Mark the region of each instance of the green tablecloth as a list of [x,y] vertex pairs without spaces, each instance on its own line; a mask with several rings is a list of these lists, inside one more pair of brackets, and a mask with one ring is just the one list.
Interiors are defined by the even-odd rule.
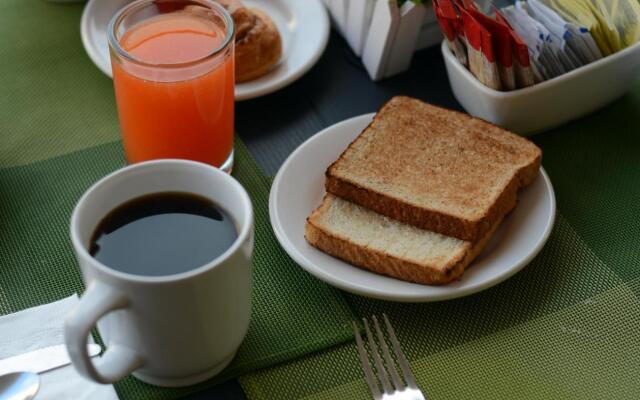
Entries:
[[[256,209],[257,238],[255,264],[254,313],[250,332],[236,361],[224,376],[242,375],[241,383],[251,399],[328,398],[369,398],[349,332],[351,318],[386,312],[391,317],[420,383],[432,399],[457,398],[640,398],[640,301],[640,141],[638,137],[640,86],[635,86],[630,95],[587,118],[534,138],[544,151],[543,163],[555,185],[559,212],[555,229],[545,249],[524,271],[499,286],[467,298],[434,304],[405,305],[374,301],[338,292],[304,273],[281,251],[269,227],[267,212],[268,183],[240,142],[237,146],[238,161],[235,175],[250,192]],[[0,225],[0,315],[60,298],[83,288],[67,236],[68,216],[77,198],[95,180],[123,164],[111,83],[90,62],[79,43],[78,26],[82,5],[55,5],[36,0],[3,0],[0,4]],[[216,381],[184,390],[162,390],[128,379],[116,386],[121,398],[172,398]]]

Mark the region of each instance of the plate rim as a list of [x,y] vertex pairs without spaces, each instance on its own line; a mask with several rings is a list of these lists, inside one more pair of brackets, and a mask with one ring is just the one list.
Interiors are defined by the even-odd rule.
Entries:
[[[278,91],[286,87],[295,82],[305,75],[309,70],[315,66],[325,51],[330,37],[330,22],[327,10],[320,0],[315,0],[317,7],[322,10],[321,12],[322,26],[323,28],[321,42],[312,56],[302,67],[276,84],[267,85],[261,89],[256,90],[245,95],[236,95],[235,100],[239,102],[261,97]],[[306,0],[305,6],[308,6],[309,0]]]
[[[297,70],[280,81],[274,84],[264,86],[243,94],[235,94],[233,99],[237,102],[258,98],[278,91],[288,86],[298,80],[317,64],[318,61],[325,52],[330,36],[330,22],[327,10],[321,0],[306,0],[308,2],[315,1],[317,9],[322,10],[320,14],[322,24],[321,41],[310,59]],[[94,65],[104,74],[113,80],[111,71],[106,69],[102,62],[102,58],[93,42],[89,40],[90,35],[89,32],[89,12],[90,6],[94,3],[101,2],[101,0],[88,0],[82,12],[80,23],[80,31],[81,41],[85,51]],[[292,0],[284,0],[285,2]],[[242,83],[236,85],[242,85]]]
[[105,69],[104,65],[100,62],[98,62],[100,57],[97,53],[97,49],[89,39],[90,36],[89,31],[89,9],[91,4],[101,0],[88,0],[85,5],[82,12],[80,23],[80,33],[81,41],[83,45],[85,51],[94,65],[105,75],[112,79],[112,72]]
[[[361,285],[341,279],[327,272],[307,259],[289,240],[279,220],[276,205],[279,187],[285,172],[296,156],[300,152],[318,137],[342,126],[362,120],[364,125],[371,120],[376,113],[368,113],[343,120],[319,131],[300,144],[287,158],[278,171],[271,186],[269,198],[269,211],[270,223],[278,241],[287,254],[304,270],[316,278],[330,285],[353,294],[383,300],[402,302],[432,302],[449,300],[468,296],[490,288],[501,283],[510,278],[527,266],[542,249],[546,243],[554,227],[556,216],[556,200],[553,186],[544,168],[541,166],[539,171],[549,197],[550,205],[545,223],[544,230],[527,254],[510,268],[492,278],[474,285],[437,294],[414,294],[394,293]],[[384,278],[397,281],[397,279],[380,275]],[[351,265],[354,269],[358,267]],[[414,283],[404,282],[408,284]]]

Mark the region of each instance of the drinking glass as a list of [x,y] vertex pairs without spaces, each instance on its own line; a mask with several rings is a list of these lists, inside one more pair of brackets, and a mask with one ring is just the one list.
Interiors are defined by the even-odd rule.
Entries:
[[230,172],[233,165],[234,98],[234,24],[230,15],[223,7],[211,0],[137,0],[122,8],[112,19],[108,28],[108,36],[116,100],[126,158],[131,163],[163,158],[186,159],[204,162]]

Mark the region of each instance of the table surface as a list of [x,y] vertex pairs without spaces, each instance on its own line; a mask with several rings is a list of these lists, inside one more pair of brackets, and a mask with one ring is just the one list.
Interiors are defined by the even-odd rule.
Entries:
[[[323,129],[348,118],[376,111],[394,95],[406,95],[422,99],[435,104],[454,109],[463,110],[451,92],[439,45],[416,53],[409,71],[381,82],[372,82],[361,63],[340,35],[332,31],[326,51],[315,66],[300,80],[277,92],[260,98],[236,104],[236,130],[266,175],[273,176],[292,151],[308,138]],[[241,387],[235,379],[185,398],[189,400],[212,399],[246,399]]]
[[[524,398],[640,398],[640,381],[636,378],[640,357],[640,219],[640,137],[638,133],[640,101],[640,81],[634,83],[627,94],[610,106],[532,139],[544,150],[544,166],[552,178],[558,203],[557,220],[549,242],[528,268],[502,284],[474,296],[426,305],[376,301],[334,290],[298,268],[279,247],[268,226],[268,189],[264,175],[274,175],[287,156],[308,137],[339,121],[376,110],[393,95],[410,95],[445,107],[461,109],[451,93],[438,47],[418,53],[408,73],[374,84],[339,35],[332,33],[328,49],[317,65],[299,81],[277,93],[237,105],[238,161],[236,176],[248,188],[257,204],[261,248],[256,271],[265,281],[256,286],[257,311],[253,321],[257,326],[247,339],[237,369],[227,375],[241,377],[187,398],[202,399],[341,398],[370,398],[349,328],[352,318],[390,314],[418,380],[433,398],[499,399]],[[0,3],[0,82],[0,124],[4,135],[0,149],[1,219],[8,228],[0,244],[0,311],[2,315],[56,300],[84,289],[68,244],[67,217],[82,191],[100,177],[124,164],[111,82],[93,67],[81,46],[77,28],[83,5],[55,5],[39,0],[5,0]],[[117,389],[126,398],[171,398],[188,390],[173,391],[147,387],[129,378]]]

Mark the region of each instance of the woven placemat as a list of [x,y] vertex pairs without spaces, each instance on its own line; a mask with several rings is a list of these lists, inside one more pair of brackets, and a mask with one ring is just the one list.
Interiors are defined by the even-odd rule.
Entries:
[[[112,84],[89,60],[82,47],[78,30],[83,4],[51,4],[43,1],[5,0],[0,3],[0,59],[9,61],[0,63],[0,116],[3,138],[0,145],[0,315],[56,300],[83,290],[82,280],[72,252],[68,232],[69,217],[76,200],[97,179],[124,165]],[[253,313],[249,332],[234,362],[217,379],[187,389],[167,390],[147,386],[130,377],[115,386],[123,399],[174,398],[234,376],[281,362],[340,343],[350,338],[349,324],[351,312],[343,298],[333,289],[315,280],[298,268],[279,246],[270,227],[268,216],[268,186],[258,167],[241,142],[237,141],[234,175],[247,189],[254,203],[255,231]]]
[[[409,305],[374,301],[351,295],[346,296],[355,313],[362,317],[386,312],[394,323],[420,383],[432,399],[509,399],[520,398],[561,399],[640,399],[640,382],[636,377],[640,360],[640,164],[640,122],[637,111],[640,107],[640,84],[636,84],[628,95],[606,108],[583,119],[532,138],[543,148],[543,163],[555,188],[559,211],[554,230],[545,248],[528,267],[511,279],[487,291],[462,299],[435,304]],[[274,368],[254,373],[240,379],[250,399],[289,398],[329,399],[333,398],[370,399],[353,343]],[[322,377],[313,375],[323,370]]]
[[539,135],[533,138],[544,150],[543,163],[549,173],[555,188],[558,206],[576,231],[596,255],[600,258],[624,280],[634,279],[640,275],[640,114],[640,78],[628,94],[611,105],[587,117],[556,130]]
[[[376,301],[352,295],[345,296],[358,316],[389,314],[420,384],[434,398],[521,398],[515,390],[535,393],[544,382],[540,380],[546,372],[553,371],[555,383],[566,382],[567,386],[584,387],[580,393],[597,388],[597,394],[616,386],[618,394],[638,393],[635,386],[623,385],[629,374],[629,365],[640,356],[640,348],[629,347],[629,333],[637,335],[631,342],[640,340],[640,302],[634,303],[635,311],[625,309],[622,316],[617,297],[608,300],[606,312],[610,312],[605,324],[590,324],[589,313],[603,313],[597,296],[625,287],[621,279],[589,250],[563,217],[559,217],[548,244],[531,265],[508,281],[484,292],[458,300],[429,304],[405,304]],[[315,355],[242,377],[240,381],[250,399],[293,398],[338,398],[365,399],[370,397],[364,381],[354,344],[350,343],[319,355]],[[619,374],[610,374],[597,381],[583,382],[584,374],[612,368],[610,356],[619,357]],[[559,363],[547,357],[555,352],[573,355]],[[563,396],[563,392],[549,392],[547,387],[547,398],[586,398],[582,396]],[[560,324],[554,315],[560,315],[561,319],[580,318],[579,326],[566,321]],[[583,359],[599,362],[566,368],[567,364],[577,363]],[[509,391],[509,387],[515,388],[513,396],[502,396]],[[468,346],[474,347],[474,354],[465,353]],[[630,302],[628,287],[624,303]],[[601,347],[607,351],[591,352]],[[594,304],[591,308],[579,304]]]
[[[408,334],[408,327],[415,328],[417,324],[402,325],[392,317],[392,322],[402,333],[400,339],[406,352],[410,353],[411,367],[419,384],[431,400],[446,399],[474,400],[479,399],[618,399],[627,400],[637,399],[640,392],[640,381],[636,378],[640,359],[640,302],[635,294],[640,287],[640,283],[636,280],[624,285],[619,285],[578,303],[507,328],[484,334],[454,346],[435,350],[441,343],[427,335]],[[354,344],[345,344],[319,354],[301,359],[289,364],[241,378],[242,386],[250,399],[333,399],[370,400],[371,396],[363,379]],[[460,327],[450,329],[449,334],[454,338],[467,335],[468,323]],[[442,321],[420,320],[420,324],[432,326]],[[459,320],[453,314],[449,320]]]
[[119,132],[112,81],[92,64],[82,46],[79,31],[80,18],[84,4],[49,3],[42,0],[1,0],[0,5],[0,92],[0,123],[2,134],[0,142],[0,167],[23,164],[118,140]]
[[[120,142],[99,146],[27,165],[0,169],[0,220],[3,226],[0,244],[0,315],[56,300],[83,290],[80,273],[73,255],[68,233],[68,223],[73,206],[82,193],[96,180],[124,164]],[[249,332],[231,366],[221,375],[202,385],[180,390],[159,389],[130,378],[115,385],[122,399],[174,398],[241,374],[288,360],[344,342],[351,339],[350,324],[352,315],[346,302],[337,291],[306,274],[282,251],[271,230],[268,214],[268,184],[241,142],[236,144],[236,164],[234,175],[247,190],[254,203],[255,215],[255,233],[253,311]]]
[[[238,142],[236,177],[248,188],[255,203],[257,231],[254,312],[250,333],[234,364],[221,379],[289,360],[297,360],[246,375],[240,381],[250,397],[255,399],[292,398],[369,398],[353,343],[339,344],[350,338],[348,322],[354,315],[389,313],[420,382],[433,399],[466,398],[640,398],[636,371],[640,361],[639,327],[640,261],[640,171],[637,109],[640,105],[640,86],[636,85],[631,95],[581,121],[534,138],[544,148],[544,164],[554,184],[561,213],[548,245],[530,266],[509,281],[478,295],[439,304],[404,305],[375,301],[349,295],[342,296],[303,273],[281,252],[269,228],[266,206],[268,187],[245,148]],[[79,41],[78,26],[82,5],[53,5],[42,1],[4,0],[0,3],[0,59],[13,61],[0,63],[0,119],[4,136],[0,144],[0,215],[2,227],[0,245],[0,314],[59,299],[83,288],[68,242],[67,223],[74,202],[93,181],[124,164],[119,143],[112,84],[88,59]],[[215,382],[180,390],[157,389],[129,378],[116,386],[121,398],[173,398]],[[311,353],[332,346],[329,350]]]

